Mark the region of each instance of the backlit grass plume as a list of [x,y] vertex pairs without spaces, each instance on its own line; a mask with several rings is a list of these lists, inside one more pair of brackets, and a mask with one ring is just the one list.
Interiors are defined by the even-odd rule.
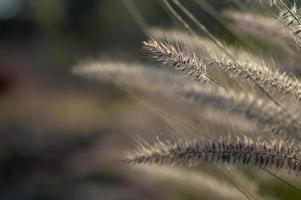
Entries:
[[[301,84],[299,80],[292,76],[288,76],[285,72],[281,72],[278,70],[272,70],[262,62],[258,63],[255,61],[245,59],[247,53],[243,54],[241,51],[239,55],[230,49],[230,52],[237,56],[235,61],[223,52],[214,46],[214,44],[207,41],[200,38],[198,40],[191,36],[187,35],[178,39],[174,37],[169,38],[168,34],[160,34],[156,33],[149,41],[143,43],[143,49],[152,57],[157,60],[161,61],[165,64],[167,63],[179,70],[200,80],[208,79],[210,77],[206,73],[206,69],[214,67],[219,68],[226,72],[230,76],[234,78],[238,78],[241,80],[247,80],[256,82],[261,87],[272,94],[279,94],[284,98],[293,99],[291,100],[301,101]],[[198,54],[186,54],[184,50],[178,51],[175,47],[179,49],[194,49]],[[194,43],[187,42],[189,36]]]
[[225,58],[227,57],[222,58],[214,57],[212,64],[218,66],[233,77],[236,78],[250,80],[255,80],[260,86],[264,88],[272,94],[277,93],[283,97],[288,98],[294,100],[301,101],[301,83],[297,78],[289,76],[285,72],[281,72],[277,70],[272,70],[265,66],[260,66],[255,63],[249,62],[244,62],[238,63],[234,62],[230,59]]
[[301,48],[301,39],[293,33],[283,24],[278,22],[280,21],[275,19],[275,18],[260,14],[248,12],[226,11],[225,16],[233,22],[233,27],[237,32],[242,33],[241,32],[254,37],[265,40],[279,43],[281,48],[291,54],[298,52],[295,52]]
[[[234,166],[233,177],[238,170],[245,166],[253,172],[260,169],[264,172],[292,188],[296,188],[273,173],[280,171],[287,175],[294,174],[300,175],[301,169],[301,156],[300,152],[301,130],[300,106],[301,100],[301,81],[297,78],[300,60],[301,34],[300,11],[297,3],[281,0],[257,0],[255,5],[259,8],[264,7],[263,12],[224,11],[218,16],[213,17],[231,33],[219,36],[214,35],[179,0],[159,0],[172,17],[187,30],[167,30],[163,28],[149,28],[145,22],[143,28],[146,38],[142,45],[143,54],[151,60],[157,61],[156,65],[133,61],[120,61],[106,60],[87,62],[73,69],[76,74],[84,75],[100,81],[113,82],[134,97],[133,99],[146,108],[148,115],[152,115],[152,121],[145,120],[140,125],[142,112],[129,115],[125,122],[137,123],[143,139],[121,159],[128,164],[144,164],[155,173],[160,168],[155,168],[153,164],[169,166],[183,166],[189,172],[189,166],[202,166],[208,164],[226,172],[228,165]],[[150,133],[162,130],[159,138],[152,142],[148,140],[153,137]],[[218,13],[207,1],[201,8],[209,8],[208,13]],[[234,184],[237,190],[250,200],[249,196],[239,186]],[[132,123],[130,127],[123,127],[121,131],[135,130]],[[141,22],[142,15],[135,9],[134,16],[139,16]],[[226,20],[220,18],[225,17],[231,20],[235,27]],[[168,65],[173,71],[157,65]],[[123,117],[117,116],[116,124],[121,121]],[[171,132],[176,135],[174,139],[170,139]],[[237,5],[245,5],[241,2],[235,1]],[[264,41],[258,45],[251,42]],[[186,176],[181,170],[181,179]],[[202,5],[201,0],[197,5]],[[132,3],[129,8],[134,8]]]
[[198,59],[194,53],[190,53],[188,49],[183,49],[185,48],[180,49],[180,46],[176,47],[170,44],[165,44],[152,39],[146,42],[143,42],[143,50],[149,55],[156,60],[161,62],[165,64],[171,65],[174,69],[182,72],[191,79],[203,82],[207,82],[209,80],[206,74],[206,67],[202,61]]
[[[179,76],[174,75],[169,73],[165,70],[158,70],[152,67],[148,67],[144,65],[137,63],[128,63],[121,61],[114,61],[107,59],[99,62],[95,61],[87,61],[73,69],[74,74],[84,75],[97,80],[108,82],[112,82],[125,89],[128,88],[132,88],[151,91],[160,91],[166,93],[170,90],[175,90],[173,89],[185,83],[185,79]],[[164,89],[164,87],[168,88],[170,89]]]
[[299,151],[300,149],[296,144],[281,140],[270,140],[259,137],[255,138],[245,137],[239,137],[233,138],[229,137],[213,140],[196,140],[194,139],[170,141],[161,141],[159,138],[156,143],[152,145],[146,143],[137,145],[137,150],[129,153],[124,160],[125,162],[133,164],[158,164],[171,165],[194,166],[201,165],[205,162],[220,164],[249,165],[261,168],[265,168],[275,170],[282,170],[288,172],[292,172],[299,173],[301,170],[301,163]]
[[279,107],[272,102],[255,96],[249,93],[239,93],[232,90],[221,88],[204,87],[192,86],[188,87],[178,92],[183,98],[201,106],[213,106],[214,108],[238,114],[241,114],[247,118],[247,119],[254,120],[261,125],[270,127],[277,133],[281,133],[291,138],[296,138],[301,139],[301,123],[300,118],[298,113],[283,107]]
[[269,4],[272,9],[275,13],[278,18],[279,18],[280,22],[284,24],[287,28],[290,31],[295,35],[300,38],[301,29],[300,27],[301,23],[300,18],[299,9],[297,6],[295,1],[283,0],[269,0],[271,1],[260,0],[261,5],[268,4]]

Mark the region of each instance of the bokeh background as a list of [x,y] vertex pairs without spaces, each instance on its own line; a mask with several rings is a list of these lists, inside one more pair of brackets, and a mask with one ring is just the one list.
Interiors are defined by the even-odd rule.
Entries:
[[[72,75],[71,70],[73,66],[87,59],[96,59],[100,57],[109,57],[140,60],[139,46],[144,36],[123,5],[120,0],[52,0],[48,1],[40,0],[0,0],[0,154],[0,200],[25,199],[148,199],[143,187],[127,178],[124,174],[119,162],[113,158],[122,153],[123,146],[129,138],[121,131],[124,124],[123,120],[126,115],[133,125],[135,120],[131,118],[134,112],[140,112],[128,98],[124,92],[109,84],[101,84]],[[171,23],[156,1],[136,1],[137,5],[151,22],[158,25]]]
[[[88,59],[109,58],[138,61],[144,60],[140,51],[141,41],[146,38],[120,0],[0,0],[0,161],[0,200],[29,199],[70,199],[74,200],[115,199],[206,199],[201,193],[185,189],[183,185],[174,184],[171,188],[160,187],[156,181],[145,181],[146,177],[138,173],[133,175],[116,159],[131,141],[130,135],[125,134],[129,130],[151,132],[152,123],[159,123],[157,118],[115,86],[107,83],[99,83],[75,76],[71,72],[72,67]],[[168,29],[176,25],[156,0],[135,0],[136,5],[151,26],[162,26]],[[230,38],[201,8],[189,3],[189,8],[214,32],[226,38]],[[230,6],[230,1],[210,1],[218,10]]]

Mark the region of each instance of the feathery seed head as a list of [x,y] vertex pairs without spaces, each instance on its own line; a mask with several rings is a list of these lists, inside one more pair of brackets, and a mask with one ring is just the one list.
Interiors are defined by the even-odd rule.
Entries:
[[204,162],[220,164],[248,165],[271,169],[282,170],[289,172],[294,172],[299,173],[301,170],[301,162],[298,148],[294,143],[281,140],[275,140],[273,141],[258,137],[254,139],[249,137],[228,137],[212,140],[200,140],[192,139],[186,140],[181,140],[173,142],[167,141],[165,142],[161,141],[153,145],[145,144],[138,147],[137,151],[130,153],[124,161],[131,164],[138,164],[142,163],[149,164],[197,166]]
[[190,52],[187,48],[185,49],[179,46],[175,46],[171,44],[160,42],[154,39],[152,39],[146,42],[143,42],[143,50],[149,54],[152,58],[164,64],[171,65],[174,69],[182,72],[188,77],[193,80],[196,80],[202,82],[206,82],[209,80],[206,75],[206,67],[203,62],[196,57],[195,53]]
[[[131,87],[138,88],[146,90],[155,90],[159,88],[165,88],[165,87],[170,89],[184,83],[185,79],[180,76],[173,75],[164,70],[160,70],[135,63],[129,63],[114,61],[101,61],[99,62],[95,61],[86,63],[78,67],[74,67],[74,73],[86,76],[102,81],[109,81],[125,87]],[[167,93],[167,90],[162,91]]]
[[230,112],[234,114],[240,114],[244,116],[248,119],[259,123],[269,128],[272,128],[274,133],[280,133],[288,137],[292,137],[301,138],[301,124],[299,115],[298,111],[289,110],[284,107],[280,107],[276,105],[270,101],[260,98],[248,93],[237,92],[229,89],[208,87],[199,87],[196,85],[187,87],[178,91],[178,94],[184,99],[190,101],[195,104],[200,105],[212,106],[217,109],[224,110]]

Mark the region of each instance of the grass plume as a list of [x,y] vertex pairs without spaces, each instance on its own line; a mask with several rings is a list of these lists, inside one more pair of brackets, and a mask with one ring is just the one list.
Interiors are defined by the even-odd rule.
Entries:
[[258,137],[257,138],[245,137],[241,138],[239,137],[233,138],[230,137],[217,140],[197,140],[193,139],[185,140],[176,140],[175,142],[167,141],[162,141],[158,138],[156,143],[152,145],[148,144],[138,144],[136,151],[129,153],[124,161],[133,164],[151,164],[172,165],[195,166],[200,165],[205,162],[220,164],[248,165],[275,170],[282,170],[288,173],[294,172],[298,174],[301,170],[301,165],[299,151],[299,147],[294,143],[281,140],[270,140]]
[[176,47],[171,44],[169,44],[157,41],[155,39],[151,39],[148,41],[143,43],[143,50],[154,59],[163,63],[163,64],[167,64],[171,66],[176,70],[183,72],[186,76],[193,80],[196,80],[202,82],[207,82],[209,79],[206,74],[206,66],[196,57],[195,53],[189,52],[188,48],[178,46]]
[[[294,100],[301,101],[301,83],[296,77],[288,76],[285,72],[281,72],[278,70],[272,70],[263,64],[265,62],[257,63],[250,60],[246,60],[244,54],[239,55],[230,49],[231,54],[237,55],[235,62],[223,52],[217,48],[211,43],[209,41],[203,40],[203,44],[187,42],[191,37],[191,41],[196,41],[195,37],[179,33],[175,33],[169,38],[168,34],[162,34],[158,31],[153,33],[153,38],[148,42],[144,42],[144,49],[155,59],[163,62],[164,63],[168,63],[175,67],[180,66],[179,69],[186,73],[191,71],[191,74],[197,74],[197,77],[201,76],[201,73],[206,71],[207,68],[214,66],[223,70],[232,77],[247,80],[253,81],[263,88],[271,94],[277,93],[286,98]],[[192,49],[199,54],[187,53],[182,53],[188,49]],[[178,52],[175,47],[183,50]],[[190,62],[187,62],[188,58],[191,58]],[[190,65],[197,66],[199,67],[193,67]],[[178,35],[181,37],[176,37]],[[184,57],[187,59],[182,59]],[[186,57],[182,55],[186,55]]]
[[232,90],[221,88],[199,87],[196,86],[187,88],[179,92],[185,99],[202,106],[206,105],[210,105],[216,108],[230,112],[244,115],[247,119],[254,120],[258,123],[273,128],[276,133],[281,133],[286,135],[292,138],[292,137],[301,139],[300,131],[301,129],[301,125],[298,113],[294,113],[285,108],[279,107],[273,103],[267,100],[259,98],[249,93],[239,93]]
[[[299,47],[301,47],[299,12],[298,6],[283,0],[258,0],[259,4],[275,14],[276,20],[263,13],[230,11],[224,12],[216,18],[223,26],[227,26],[227,20],[222,19],[224,14],[233,21],[242,32],[234,32],[233,36],[240,46],[223,43],[221,39],[210,32],[188,8],[188,3],[177,0],[159,0],[167,9],[174,18],[184,26],[189,33],[183,31],[145,28],[144,32],[148,38],[142,44],[143,54],[160,64],[168,66],[177,73],[172,73],[166,69],[134,62],[98,61],[84,63],[84,66],[75,68],[74,73],[88,76],[98,80],[116,83],[120,88],[125,90],[152,113],[159,118],[158,122],[139,127],[143,134],[148,132],[145,127],[157,130],[162,130],[162,139],[158,138],[152,142],[147,141],[147,136],[137,143],[135,150],[129,152],[123,159],[128,164],[146,164],[154,173],[160,169],[151,164],[185,166],[199,166],[209,163],[218,166],[231,165],[238,169],[243,166],[247,166],[253,169],[261,169],[284,183],[289,183],[276,176],[273,171],[300,174],[301,168],[300,148],[301,134],[301,124],[299,107],[301,100],[301,81],[287,69],[300,66]],[[253,50],[251,42],[270,40],[263,44],[255,45]],[[208,14],[216,13],[215,9],[206,1],[206,7],[211,9]],[[169,133],[177,134],[177,137],[169,140]],[[134,12],[132,16],[139,14],[139,18],[143,19],[142,12]],[[255,48],[262,51],[251,53]],[[241,42],[247,34],[248,40]],[[198,31],[202,32],[206,37],[199,35]],[[230,33],[233,27],[229,25]],[[251,199],[250,195],[244,196]]]

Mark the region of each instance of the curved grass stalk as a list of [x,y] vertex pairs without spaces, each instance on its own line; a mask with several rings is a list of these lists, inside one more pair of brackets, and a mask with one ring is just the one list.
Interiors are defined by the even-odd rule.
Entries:
[[202,61],[197,58],[195,53],[190,52],[189,48],[183,48],[179,46],[174,46],[171,44],[160,42],[154,39],[152,39],[146,42],[143,42],[143,50],[149,54],[152,58],[165,64],[171,65],[175,70],[181,71],[188,77],[193,80],[195,80],[206,83],[209,80],[214,82],[222,86],[222,84],[215,80],[209,77],[206,73],[206,67]]
[[122,0],[123,3],[125,7],[133,18],[141,30],[141,31],[145,33],[145,30],[147,30],[149,26],[147,22],[144,17],[143,17],[141,13],[137,8],[133,1],[131,0]]
[[270,102],[247,93],[238,93],[228,89],[220,88],[216,88],[216,89],[208,87],[191,87],[182,89],[179,93],[183,98],[201,106],[209,106],[230,112],[244,115],[247,119],[254,120],[258,123],[273,129],[275,133],[279,133],[284,134],[289,137],[301,139],[300,130],[301,132],[301,124],[298,113],[291,112],[283,108],[281,108]]
[[[288,1],[280,0],[270,0],[268,2],[270,6],[270,7],[274,7],[276,10],[276,14],[277,16],[280,20],[289,30],[290,31],[300,39],[299,33],[300,34],[301,32],[301,22],[299,18],[300,17],[298,14],[298,9],[295,2],[291,5]],[[267,1],[260,0],[261,5],[262,4],[267,3]]]
[[[240,64],[238,62],[232,54],[227,51],[227,50],[220,42],[216,37],[212,35],[208,29],[195,18],[195,16],[182,5],[179,0],[173,0],[173,1],[178,7],[180,9],[197,25],[200,29],[201,30],[215,43],[217,47],[223,51],[225,55],[226,55],[234,62],[238,64]],[[255,80],[254,80],[252,76],[249,76],[250,78],[259,89],[269,98],[278,106],[281,107],[280,103],[264,88]],[[168,0],[161,0],[163,1],[170,6],[167,6],[174,12],[177,17],[183,21],[182,17],[175,11],[167,1]],[[191,30],[192,30],[189,25],[188,24],[188,29]],[[246,74],[250,73],[247,71],[245,71]],[[184,22],[186,24],[187,24],[185,20]],[[244,71],[243,67],[242,70]]]
[[213,106],[221,110],[243,115],[248,119],[255,121],[263,125],[274,129],[274,133],[281,133],[294,138],[300,138],[300,130],[301,124],[298,113],[287,109],[281,108],[268,101],[249,94],[235,92],[231,90],[227,90],[222,88],[202,87],[199,85],[192,82],[185,82],[185,80],[167,73],[163,71],[136,65],[129,66],[121,62],[94,62],[80,68],[75,68],[77,73],[94,77],[101,80],[105,80],[117,83],[121,88],[133,88],[146,93],[155,92],[173,98],[182,97],[183,100],[203,106]]
[[[293,100],[301,101],[301,82],[296,78],[289,76],[285,73],[282,73],[276,70],[272,70],[265,66],[264,67],[264,62],[257,63],[245,58],[244,54],[237,55],[238,58],[234,61],[225,54],[213,46],[213,44],[205,40],[201,43],[195,43],[200,39],[197,39],[192,36],[183,34],[176,32],[169,32],[166,34],[162,34],[162,32],[155,31],[151,32],[150,31],[152,48],[147,48],[156,59],[167,60],[166,56],[173,49],[181,49],[179,52],[175,51],[174,55],[178,55],[180,57],[185,57],[181,55],[192,55],[193,60],[201,66],[204,72],[208,66],[209,67],[214,66],[220,68],[226,72],[231,76],[235,78],[245,79],[254,82],[270,94],[279,94],[283,97]],[[162,46],[161,51],[158,51],[160,46]],[[163,49],[168,47],[169,51]],[[171,59],[171,56],[167,57]],[[168,62],[172,64],[174,63]],[[191,53],[184,53],[189,52]]]
[[[301,84],[299,80],[293,77],[288,76],[285,72],[283,73],[276,70],[273,71],[266,67],[262,66],[258,66],[257,64],[249,62],[242,62],[238,64],[229,59],[214,55],[211,63],[216,66],[221,68],[232,76],[236,78],[255,80],[258,85],[259,85],[267,91],[271,93],[278,93],[282,96],[294,100],[301,101]],[[212,51],[212,56],[214,53]]]
[[260,138],[261,137],[254,138],[246,137],[242,138],[238,137],[234,138],[229,137],[216,140],[199,140],[193,139],[172,141],[161,141],[159,138],[156,143],[152,145],[148,144],[140,145],[136,151],[128,153],[124,160],[126,163],[135,164],[151,164],[172,165],[195,166],[201,165],[204,162],[215,163],[216,165],[223,164],[228,164],[244,166],[246,165],[261,168],[275,170],[281,170],[289,173],[294,172],[299,175],[301,168],[301,163],[299,149],[295,143],[281,140],[275,140]]
[[299,37],[298,37],[289,30],[283,27],[283,25],[273,19],[273,18],[257,14],[245,12],[227,11],[229,12],[225,12],[226,17],[230,19],[234,23],[234,27],[239,31],[258,38],[266,39],[271,41],[275,41],[280,44],[282,48],[283,48],[287,51],[292,54],[298,54],[297,49],[301,48],[301,41]]
[[146,67],[138,63],[128,63],[120,61],[116,61],[114,62],[109,60],[99,62],[95,61],[89,62],[85,62],[73,68],[73,73],[93,78],[98,80],[116,83],[123,88],[131,87],[132,88],[136,88],[148,91],[155,91],[165,93],[167,93],[175,88],[180,86],[186,82],[182,77],[171,74],[166,71],[157,69],[150,67]]

